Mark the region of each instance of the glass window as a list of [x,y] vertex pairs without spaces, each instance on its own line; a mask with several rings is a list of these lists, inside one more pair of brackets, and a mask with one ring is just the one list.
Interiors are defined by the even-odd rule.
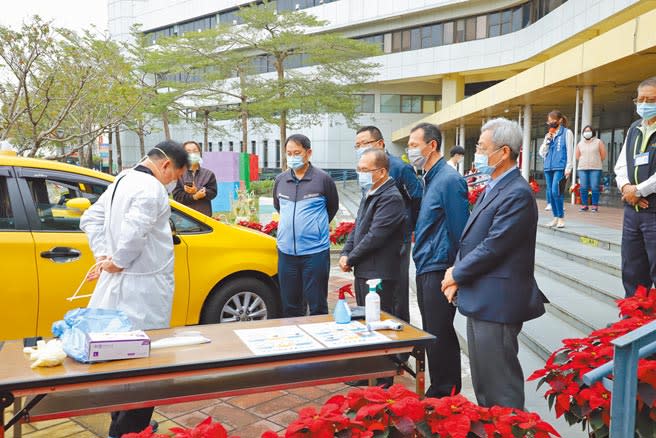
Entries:
[[506,10],[501,13],[501,33],[504,34],[510,33],[512,30],[512,10]]
[[106,189],[106,185],[77,182],[57,177],[52,179],[38,178],[28,178],[27,180],[40,221],[42,230],[51,231],[63,230],[81,232],[79,228],[80,217],[84,211],[66,204],[73,198],[86,198],[93,204]]
[[252,154],[256,154],[256,141],[251,141],[251,152]]
[[432,27],[432,46],[436,47],[439,46],[443,45],[443,25],[441,24],[437,24],[430,27]]
[[487,36],[487,15],[482,15],[484,16],[480,16],[476,17],[476,39],[480,39],[488,37]]
[[433,113],[437,112],[440,108],[440,103],[439,96],[423,96],[422,103],[422,113]]
[[223,143],[224,142],[220,141],[218,143],[218,150],[219,152],[223,151]]
[[6,177],[0,177],[0,230],[11,230],[15,229],[15,222],[13,212],[10,201],[6,179]]
[[385,33],[383,37],[383,49],[384,53],[391,53],[392,51],[392,34],[390,33]]
[[523,10],[522,16],[523,16],[522,24],[522,28],[527,27],[532,21],[532,2],[528,2],[522,6]]
[[268,158],[269,154],[268,147],[268,140],[263,140],[263,158],[261,164],[260,162],[260,167],[268,167]]
[[401,96],[401,113],[420,113],[422,109],[422,96]]
[[465,28],[466,29],[465,33],[465,37],[466,41],[470,41],[476,39],[477,21],[476,17],[471,17],[466,19]]
[[501,33],[501,13],[497,12],[495,13],[489,14],[488,19],[488,36],[491,37],[499,36]]
[[521,29],[522,28],[523,18],[522,16],[523,12],[523,7],[519,6],[521,7],[515,8],[512,12],[512,30],[513,32]]
[[392,34],[392,52],[397,52],[401,51],[402,32],[398,31],[393,33]]
[[448,22],[443,24],[443,31],[444,29],[443,35],[444,35],[443,39],[443,43],[446,44],[452,44],[454,41],[454,23],[452,22]]
[[275,143],[275,155],[276,159],[275,162],[275,166],[276,168],[280,168],[281,166],[281,162],[280,143],[281,145],[280,140],[276,140]]
[[233,141],[229,141],[229,151],[232,152],[234,151],[234,143]]
[[432,42],[432,26],[424,26],[421,30],[421,47],[424,48],[430,47],[433,45]]
[[171,215],[170,220],[175,230],[176,234],[190,234],[209,231],[209,228],[205,225],[188,216],[173,208],[171,208]]
[[359,94],[355,96],[357,96],[358,100],[355,111],[361,113],[373,113],[375,109],[374,107],[375,97],[373,94]]
[[402,42],[401,51],[405,51],[410,49],[410,30],[405,30],[403,31],[402,32]]
[[465,22],[464,18],[456,21],[455,42],[461,42],[465,41]]
[[380,112],[385,113],[396,113],[400,112],[400,101],[401,95],[381,95],[380,98],[381,98],[380,107]]
[[422,30],[421,28],[417,28],[410,31],[411,35],[410,49],[413,50],[420,49],[421,47],[422,35]]

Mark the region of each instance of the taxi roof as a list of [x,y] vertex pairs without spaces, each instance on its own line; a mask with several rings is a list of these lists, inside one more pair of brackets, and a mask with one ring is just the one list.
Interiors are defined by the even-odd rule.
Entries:
[[109,181],[113,181],[114,177],[112,175],[83,167],[55,161],[35,158],[30,158],[22,157],[11,154],[0,154],[0,166],[8,166],[25,167],[64,171],[102,179]]

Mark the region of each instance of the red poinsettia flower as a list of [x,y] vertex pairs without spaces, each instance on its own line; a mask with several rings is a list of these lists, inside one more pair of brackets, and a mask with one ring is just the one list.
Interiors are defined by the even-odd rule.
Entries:
[[212,422],[212,417],[208,417],[192,429],[186,429],[175,427],[169,430],[174,433],[173,438],[228,438],[227,430],[218,422]]
[[342,412],[341,406],[334,404],[325,404],[318,413],[315,408],[311,407],[303,408],[299,413],[299,418],[288,426],[285,437],[290,438],[314,437],[321,438],[333,438],[336,432],[341,430],[348,426],[349,420]]
[[278,222],[276,221],[272,221],[262,227],[261,231],[264,233],[275,237],[277,233],[278,227]]
[[576,399],[580,406],[585,403],[589,406],[590,410],[595,410],[599,408],[606,409],[610,409],[610,401],[611,397],[610,393],[606,390],[601,382],[597,382],[590,387],[583,389],[577,394]]
[[473,207],[481,193],[483,193],[485,189],[485,185],[481,185],[481,186],[471,189],[468,192],[468,201],[470,205],[470,207]]
[[650,385],[654,388],[656,388],[656,360],[640,359],[638,367],[638,381],[646,383]]
[[647,290],[644,286],[638,286],[635,295],[631,297],[617,301],[622,316],[627,317],[642,317],[656,314],[656,289]]
[[239,220],[238,225],[249,228],[254,229],[258,231],[262,231],[262,225],[257,222],[247,221],[240,221]]
[[270,430],[266,431],[261,435],[261,438],[283,438],[282,436],[275,432]]
[[169,435],[162,434],[158,434],[153,432],[153,427],[149,425],[146,429],[138,433],[129,433],[122,435],[122,438],[170,438]]

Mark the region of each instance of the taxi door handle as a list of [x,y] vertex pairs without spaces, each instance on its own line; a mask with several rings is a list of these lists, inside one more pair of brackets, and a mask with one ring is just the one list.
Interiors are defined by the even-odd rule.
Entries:
[[65,247],[55,247],[49,250],[41,252],[40,257],[50,259],[57,263],[66,263],[74,261],[80,258],[81,252],[73,248]]

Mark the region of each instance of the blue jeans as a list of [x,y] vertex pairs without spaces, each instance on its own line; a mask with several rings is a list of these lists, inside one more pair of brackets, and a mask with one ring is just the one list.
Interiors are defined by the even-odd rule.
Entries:
[[564,176],[564,170],[560,169],[561,170],[545,170],[546,188],[552,209],[552,213],[555,218],[564,218],[564,198],[563,194],[559,192],[559,183]]
[[[547,185],[546,183],[545,195],[546,193],[546,200],[547,204],[551,205],[551,196],[548,183]],[[545,173],[545,183],[546,181],[546,171]]]
[[319,315],[328,313],[327,297],[330,266],[330,249],[318,253],[307,255],[295,256],[286,254],[278,250],[278,275],[281,293],[283,317],[303,316],[306,314],[305,303],[309,306],[311,315]]
[[600,192],[601,170],[579,170],[580,186],[581,206],[588,206],[588,191],[591,190],[592,194],[592,198],[591,202],[592,206],[598,206]]

